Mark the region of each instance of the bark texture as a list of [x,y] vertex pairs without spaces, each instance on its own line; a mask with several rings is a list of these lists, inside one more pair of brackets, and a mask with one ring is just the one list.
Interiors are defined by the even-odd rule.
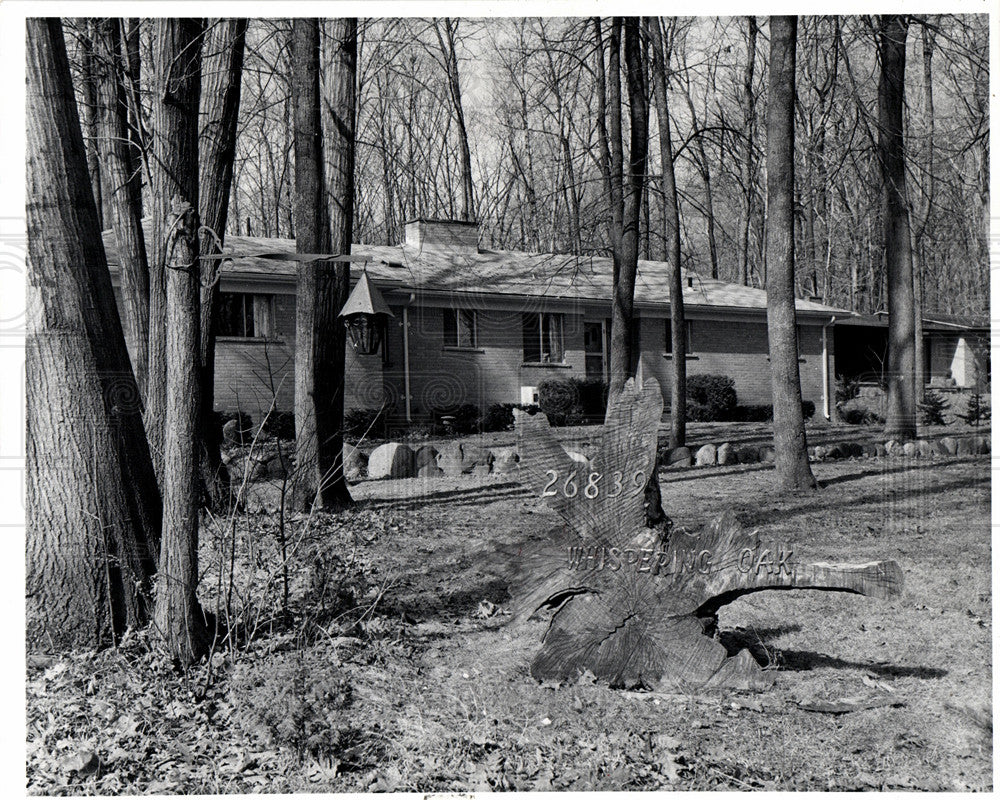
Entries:
[[903,127],[903,109],[906,43],[908,20],[904,15],[882,15],[879,30],[879,51],[881,67],[878,90],[879,104],[879,136],[878,141],[883,183],[883,205],[884,243],[889,321],[888,379],[886,436],[907,439],[916,437],[916,410],[914,319],[914,285],[908,209],[906,199]]
[[156,21],[154,31],[156,145],[155,150],[158,180],[154,194],[154,225],[160,224],[165,295],[164,382],[163,454],[161,480],[164,507],[163,530],[154,624],[170,655],[183,666],[191,664],[205,651],[208,642],[205,621],[195,595],[198,579],[198,536],[200,425],[200,391],[199,378],[200,330],[198,178],[198,116],[200,92],[200,58],[203,27],[199,21],[170,19]]
[[26,339],[27,411],[26,627],[29,646],[51,649],[88,648],[110,643],[125,627],[145,624],[151,611],[150,578],[155,569],[160,530],[160,500],[143,430],[140,399],[125,344],[106,261],[60,22],[56,19],[28,19],[26,56],[27,110],[28,335]]
[[[342,338],[339,300],[338,266],[332,262],[300,262],[298,266],[296,306],[295,401],[296,446],[296,472],[293,490],[293,505],[300,510],[331,509],[350,500],[342,474],[335,474],[343,454],[331,452],[333,441],[339,437],[342,424],[342,400],[340,417],[334,421],[332,388],[343,383],[343,344],[340,348],[339,370],[332,357],[336,354],[335,339]],[[319,83],[320,36],[318,19],[296,19],[293,23],[293,75],[295,171],[295,223],[297,252],[332,253],[332,239],[325,178]],[[348,54],[340,53],[331,65],[335,73],[343,66]],[[338,104],[333,112],[337,123],[344,125],[347,120]],[[339,156],[331,172],[343,179],[343,166]],[[339,217],[338,238],[343,236],[343,217]],[[341,86],[339,78],[330,78],[333,86]],[[347,210],[340,195],[341,215]],[[353,114],[350,125],[350,137],[353,142]],[[341,139],[345,132],[339,129],[334,135]]]
[[[214,255],[221,253],[227,222],[235,156],[235,145],[247,19],[224,19],[216,22],[204,45],[199,142],[200,194],[200,216],[204,229],[200,241],[201,254]],[[228,498],[228,473],[221,461],[219,429],[214,423],[215,338],[214,331],[218,309],[220,260],[208,258],[201,261],[200,367],[201,373],[203,449],[202,460],[202,479],[212,508],[222,508]]]
[[121,294],[126,336],[137,383],[142,395],[146,393],[149,338],[149,271],[144,233],[141,222],[141,165],[130,142],[126,82],[130,80],[126,72],[119,26],[117,20],[105,18],[91,21],[96,107],[96,124],[101,165],[109,193],[106,199],[118,250],[121,275]]
[[779,488],[786,490],[815,488],[816,482],[812,474],[807,454],[798,359],[794,286],[794,133],[796,17],[774,16],[770,22],[771,40],[766,128],[767,134],[767,205],[768,209],[766,255],[767,320],[774,415],[773,420],[776,468]]

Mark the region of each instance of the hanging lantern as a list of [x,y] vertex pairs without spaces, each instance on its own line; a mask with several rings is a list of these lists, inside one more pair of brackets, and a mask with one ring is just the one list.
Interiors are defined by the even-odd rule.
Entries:
[[356,352],[363,355],[371,355],[377,353],[381,344],[383,332],[387,319],[394,316],[377,288],[371,284],[367,271],[363,270],[361,276],[350,295],[339,315],[344,319],[349,341]]

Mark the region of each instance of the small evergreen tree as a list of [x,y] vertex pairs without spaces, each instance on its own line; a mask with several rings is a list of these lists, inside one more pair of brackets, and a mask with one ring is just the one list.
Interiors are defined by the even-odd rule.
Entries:
[[922,417],[923,424],[928,425],[945,425],[944,413],[948,408],[947,400],[938,392],[934,391],[926,391],[924,395],[923,401],[918,404]]
[[990,408],[989,404],[985,399],[977,383],[974,388],[972,394],[967,398],[965,413],[959,415],[968,423],[978,427],[981,421],[988,421],[990,418]]

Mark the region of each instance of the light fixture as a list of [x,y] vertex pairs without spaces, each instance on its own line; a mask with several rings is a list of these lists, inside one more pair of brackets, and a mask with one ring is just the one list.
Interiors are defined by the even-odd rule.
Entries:
[[349,341],[356,352],[363,355],[371,355],[377,353],[381,344],[384,327],[387,319],[394,316],[377,288],[372,285],[364,268],[360,277],[339,315],[344,321]]

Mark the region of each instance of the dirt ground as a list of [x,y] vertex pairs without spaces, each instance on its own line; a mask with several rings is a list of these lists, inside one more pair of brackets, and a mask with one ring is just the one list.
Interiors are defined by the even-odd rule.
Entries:
[[[29,662],[27,782],[30,793],[146,792],[797,789],[992,789],[990,471],[987,457],[926,460],[874,459],[814,464],[821,491],[782,498],[771,490],[771,468],[759,465],[660,471],[664,508],[676,523],[693,530],[728,506],[747,527],[792,543],[803,561],[861,562],[894,557],[905,572],[905,593],[890,602],[831,592],[763,592],[738,600],[720,611],[721,637],[733,651],[746,646],[778,676],[766,693],[612,690],[584,677],[572,685],[538,684],[527,671],[546,625],[544,618],[513,627],[506,616],[507,584],[493,554],[498,547],[544,535],[558,520],[510,476],[365,482],[352,487],[358,509],[338,516],[289,517],[282,532],[273,512],[217,521],[202,541],[203,604],[230,626],[210,660],[182,676],[170,669],[136,637],[117,650]],[[289,598],[283,612],[285,552]]]

